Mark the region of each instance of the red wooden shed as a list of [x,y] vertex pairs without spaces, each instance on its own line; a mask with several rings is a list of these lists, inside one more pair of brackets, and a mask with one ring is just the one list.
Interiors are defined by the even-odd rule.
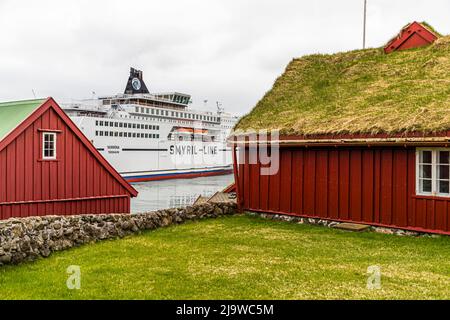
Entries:
[[137,196],[136,190],[121,177],[116,171],[101,155],[52,98],[46,100],[35,100],[0,103],[0,219],[7,219],[11,217],[21,217],[58,214],[59,215],[117,213],[130,213],[130,198]]
[[429,45],[435,41],[439,36],[425,23],[414,22],[405,26],[396,37],[389,41],[386,45],[384,49],[386,53],[390,53],[394,51],[406,50],[407,49],[416,48],[424,46]]
[[[450,69],[450,37],[441,37],[434,44],[417,50],[399,52],[395,55],[386,55],[382,48],[327,55],[312,55],[293,60],[272,88],[248,115],[241,119],[229,140],[234,149],[235,176],[239,207],[244,210],[366,224],[450,235],[450,97],[448,89],[450,74],[441,71]],[[276,131],[280,136],[268,136],[260,130]],[[276,170],[269,174],[261,170],[272,166]]]

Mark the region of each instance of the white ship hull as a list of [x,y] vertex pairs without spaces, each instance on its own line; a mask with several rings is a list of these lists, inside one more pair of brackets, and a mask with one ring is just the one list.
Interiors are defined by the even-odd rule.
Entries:
[[[180,178],[189,178],[214,175],[227,174],[232,173],[232,155],[231,150],[226,144],[226,140],[229,130],[222,130],[218,142],[188,141],[166,140],[174,127],[181,124],[139,120],[107,119],[101,117],[83,116],[70,116],[75,123],[91,141],[97,149],[127,181],[134,182]],[[156,130],[129,128],[127,124],[139,124],[153,128],[159,128]],[[98,126],[106,121],[114,126]],[[128,137],[129,133],[136,134],[136,137]],[[144,137],[136,138],[138,133]],[[107,131],[109,136],[104,136]],[[124,128],[126,122],[127,128]]]

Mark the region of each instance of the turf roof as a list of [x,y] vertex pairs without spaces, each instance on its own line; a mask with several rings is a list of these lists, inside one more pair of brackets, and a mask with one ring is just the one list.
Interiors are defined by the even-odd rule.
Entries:
[[18,101],[10,102],[6,102],[0,103],[0,141],[4,138],[37,109],[39,107],[44,103],[45,99],[37,99],[35,100]]
[[427,133],[450,130],[450,36],[440,37],[434,44],[426,47],[396,52],[386,55],[381,48],[354,51],[329,55],[315,54],[293,60],[287,67],[284,74],[277,79],[273,87],[258,103],[250,113],[242,118],[235,127],[235,132],[252,129],[280,129],[283,134],[317,135],[324,134],[362,133],[402,133],[415,131]]
[[445,36],[443,35],[436,30],[432,25],[425,21],[424,21],[420,23],[428,29],[428,30],[432,32],[439,37]]

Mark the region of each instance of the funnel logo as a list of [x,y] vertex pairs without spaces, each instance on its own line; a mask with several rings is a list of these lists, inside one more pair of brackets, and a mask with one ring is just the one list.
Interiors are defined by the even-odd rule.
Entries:
[[141,83],[139,79],[137,78],[133,78],[132,81],[132,86],[134,90],[139,91],[141,88]]

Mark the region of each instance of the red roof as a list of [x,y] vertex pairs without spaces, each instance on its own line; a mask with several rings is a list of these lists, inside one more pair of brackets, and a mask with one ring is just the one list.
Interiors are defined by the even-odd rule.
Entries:
[[423,24],[417,22],[413,22],[402,29],[398,36],[397,36],[387,43],[384,49],[385,53],[390,53],[394,51],[416,48],[428,45],[434,42],[438,37],[433,31],[428,28]]

